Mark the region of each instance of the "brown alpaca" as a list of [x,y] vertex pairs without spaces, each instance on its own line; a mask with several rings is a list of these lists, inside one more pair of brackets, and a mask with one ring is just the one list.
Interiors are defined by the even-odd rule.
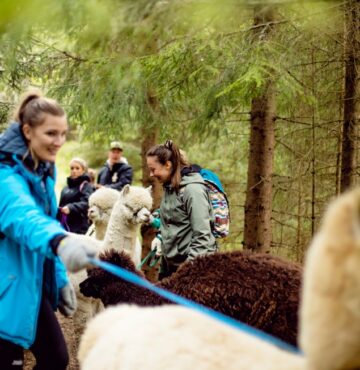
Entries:
[[[155,285],[220,312],[237,320],[241,321],[275,336],[295,346],[298,326],[298,311],[302,269],[299,265],[285,261],[273,256],[262,254],[253,254],[241,252],[219,253],[199,257],[182,265],[176,273]],[[154,293],[129,283],[99,268],[95,268],[88,271],[88,277],[80,286],[80,291],[86,296],[100,298],[105,306],[113,305],[121,303],[131,303],[143,306],[153,306],[171,303]],[[138,271],[132,261],[125,253],[112,250],[102,254],[101,259],[131,271],[145,278],[142,272]]]

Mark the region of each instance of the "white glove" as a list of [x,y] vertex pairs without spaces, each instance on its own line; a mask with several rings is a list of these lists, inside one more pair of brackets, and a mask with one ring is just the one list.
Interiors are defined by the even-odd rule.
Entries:
[[151,245],[151,251],[156,250],[155,256],[158,257],[160,257],[162,255],[161,244],[162,246],[162,241],[157,237],[155,237],[152,242]]
[[70,282],[62,288],[60,290],[60,294],[58,308],[61,313],[65,316],[72,316],[76,310],[77,306],[77,303],[76,294],[73,286]]
[[96,253],[95,248],[87,244],[79,238],[68,236],[61,240],[58,247],[57,253],[68,270],[72,272],[76,272],[86,267],[89,263],[89,258],[95,257]]

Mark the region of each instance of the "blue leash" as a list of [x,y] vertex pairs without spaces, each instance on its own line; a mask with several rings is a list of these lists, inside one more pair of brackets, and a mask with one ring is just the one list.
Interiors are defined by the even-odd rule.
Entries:
[[147,289],[173,302],[198,311],[241,331],[248,333],[265,341],[273,344],[280,348],[293,353],[300,354],[300,352],[296,347],[292,346],[277,338],[261,331],[246,324],[240,322],[219,312],[213,310],[200,304],[194,302],[178,295],[156,286],[135,274],[127,270],[95,258],[90,258],[90,263],[103,269],[126,281]]

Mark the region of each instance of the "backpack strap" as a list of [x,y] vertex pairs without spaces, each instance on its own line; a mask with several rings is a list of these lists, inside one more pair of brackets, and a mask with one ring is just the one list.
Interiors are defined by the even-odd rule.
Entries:
[[208,169],[202,168],[200,171],[200,175],[202,176],[204,180],[211,183],[217,187],[219,191],[220,191],[225,194],[225,191],[218,175],[212,171]]
[[80,184],[79,189],[81,193],[82,191],[82,190],[86,183],[90,183],[86,180],[85,180]]

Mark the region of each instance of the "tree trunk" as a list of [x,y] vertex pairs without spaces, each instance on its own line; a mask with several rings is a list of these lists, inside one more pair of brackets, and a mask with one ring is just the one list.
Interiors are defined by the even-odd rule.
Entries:
[[356,142],[358,119],[357,121],[358,107],[358,98],[357,93],[359,86],[359,72],[360,64],[358,59],[360,48],[359,42],[360,32],[360,2],[357,0],[348,0],[345,4],[345,50],[344,54],[345,64],[344,101],[342,140],[341,178],[341,182],[340,191],[343,192],[354,185],[356,181]]
[[[152,186],[153,209],[157,209],[159,207],[162,196],[162,188],[158,181],[150,177],[146,162],[146,152],[154,145],[158,143],[158,129],[154,124],[150,129],[142,128],[141,133],[142,138],[143,138],[141,146],[142,172],[142,183],[144,187]],[[142,243],[142,260],[151,251],[151,243],[156,234],[156,230],[146,224],[141,227]],[[145,265],[142,268],[147,278],[151,281],[156,281],[158,277],[158,270]],[[154,112],[158,111],[158,102],[156,96],[149,91],[148,94],[148,103],[150,107]]]
[[[251,124],[247,186],[245,209],[244,240],[244,249],[248,249],[254,251],[269,252],[272,238],[271,226],[272,206],[272,186],[273,162],[275,139],[274,127],[275,121],[275,96],[273,86],[273,82],[269,79],[262,96],[256,97],[252,100],[251,113]],[[264,27],[255,27],[257,35],[264,43],[264,38],[269,36],[269,32],[272,27],[269,22],[274,21],[273,9],[268,7],[263,8],[256,8],[255,17],[255,26],[264,24]]]

